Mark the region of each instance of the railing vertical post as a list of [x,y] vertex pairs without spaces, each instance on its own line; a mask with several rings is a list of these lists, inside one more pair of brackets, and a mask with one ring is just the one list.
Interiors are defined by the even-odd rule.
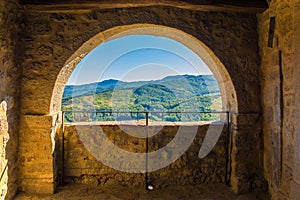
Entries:
[[148,126],[149,120],[149,112],[146,112],[146,126]]
[[146,114],[146,128],[145,126],[146,130],[146,152],[145,156],[146,154],[145,173],[146,173],[145,176],[145,180],[146,190],[148,190],[148,183],[149,182],[148,178],[149,180],[148,175],[148,159],[149,141],[148,137],[149,135],[148,129],[149,127],[148,128],[149,123],[148,125],[149,121],[149,112],[144,113]]
[[64,185],[64,130],[65,132],[64,123],[64,119],[65,113],[66,112],[62,111],[62,136],[61,151],[61,177],[62,175],[61,180],[61,184]]

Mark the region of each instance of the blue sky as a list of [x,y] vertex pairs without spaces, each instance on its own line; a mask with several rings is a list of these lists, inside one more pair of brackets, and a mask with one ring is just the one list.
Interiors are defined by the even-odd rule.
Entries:
[[77,66],[73,72],[67,84],[69,85],[84,84],[93,82],[97,82],[109,79],[115,79],[130,82],[130,81],[151,80],[157,80],[172,75],[180,75],[189,74],[193,75],[208,74],[212,74],[208,67],[205,64],[195,53],[180,43],[171,39],[161,37],[146,35],[131,35],[103,43],[90,52]]

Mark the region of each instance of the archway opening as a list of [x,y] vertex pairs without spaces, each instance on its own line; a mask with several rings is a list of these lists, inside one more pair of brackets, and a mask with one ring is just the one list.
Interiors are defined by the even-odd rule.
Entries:
[[64,88],[76,67],[82,60],[87,55],[94,49],[103,43],[119,38],[132,35],[149,35],[168,38],[173,40],[185,46],[201,58],[217,80],[222,98],[222,110],[237,112],[238,108],[237,104],[236,93],[229,74],[224,66],[209,48],[203,43],[189,34],[177,29],[159,25],[143,24],[134,24],[136,25],[131,25],[116,27],[100,33],[96,35],[88,41],[83,44],[66,62],[57,78],[51,101],[50,113],[55,113],[61,111],[61,102]]
[[89,53],[77,66],[71,76],[65,88],[62,103],[62,109],[65,114],[65,121],[70,123],[79,122],[90,122],[132,120],[138,121],[145,120],[145,113],[149,112],[148,122],[206,122],[219,120],[222,113],[222,103],[220,91],[217,80],[201,58],[185,46],[174,40],[162,37],[147,35],[131,35],[112,40],[101,44]]
[[[77,65],[84,59],[86,55],[100,44],[106,41],[111,41],[115,39],[137,34],[144,35],[146,34],[155,36],[166,37],[177,41],[183,44],[193,51],[197,55],[202,58],[204,62],[210,69],[214,75],[219,86],[222,99],[222,109],[226,111],[237,111],[237,105],[235,95],[235,91],[230,78],[225,68],[209,49],[203,43],[189,35],[179,30],[167,27],[154,25],[142,24],[144,25],[133,25],[121,27],[117,27],[104,32],[97,35],[87,42],[76,52],[73,55],[66,63],[58,77],[56,82],[56,86],[54,89],[54,95],[52,96],[51,107],[51,113],[57,112],[61,109],[59,100],[61,100],[63,89],[69,78]],[[91,146],[85,138],[70,138],[79,143],[90,146]],[[223,178],[219,178],[221,182],[226,182],[228,177],[226,177],[227,173],[227,160],[224,160],[224,170],[225,174]],[[146,132],[144,126],[142,129],[136,128],[136,132],[140,131],[149,134],[149,129],[147,125]],[[79,182],[85,181],[81,172],[76,180]],[[224,159],[227,155],[228,157],[227,147],[225,147],[222,153]],[[196,132],[197,135],[198,125],[194,130],[190,131],[182,130],[182,132]],[[172,157],[172,155],[166,154],[163,152],[160,157]],[[227,138],[221,137],[221,143],[226,144]],[[101,177],[91,181],[93,182],[101,183]],[[148,166],[143,166],[141,167],[147,169],[141,173],[149,172]],[[89,125],[89,132],[94,134],[95,130],[91,130],[91,125]],[[118,140],[115,135],[110,135],[114,140]],[[97,157],[98,152],[92,153],[93,157]],[[138,177],[144,176],[135,171]],[[165,142],[162,146],[166,145],[171,139]],[[200,137],[199,140],[205,140],[205,137]],[[170,168],[170,172],[174,168],[175,164]],[[141,144],[143,141],[133,141]],[[83,158],[83,160],[89,160],[89,157]],[[171,134],[170,138],[175,138],[175,136]],[[145,162],[141,163],[147,163],[147,157],[145,157]],[[79,130],[84,130],[88,127],[84,127]],[[109,132],[111,132],[111,128],[107,127]],[[219,129],[221,134],[224,131]],[[139,169],[140,166],[133,166]],[[159,186],[160,181],[156,181]],[[157,170],[154,166],[153,171]],[[78,127],[74,128],[78,131]],[[205,131],[210,128],[208,126]],[[148,134],[147,136],[143,138],[148,138]],[[213,140],[211,137],[209,141]],[[121,175],[116,173],[115,173],[115,175]],[[216,144],[219,141],[215,141]],[[127,174],[129,172],[125,170]],[[70,174],[75,176],[76,174]],[[88,117],[89,121],[90,117]],[[146,143],[150,141],[146,141]]]

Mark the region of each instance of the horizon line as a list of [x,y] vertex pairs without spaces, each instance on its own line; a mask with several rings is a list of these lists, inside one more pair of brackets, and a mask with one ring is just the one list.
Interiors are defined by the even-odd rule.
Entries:
[[138,80],[127,81],[111,78],[98,81],[84,83],[78,84],[70,84],[66,83],[66,87],[67,85],[70,86],[87,85],[95,83],[100,83],[105,81],[114,80],[124,82],[126,83],[139,82],[156,81],[164,79],[168,77],[183,76],[187,75],[192,76],[201,76],[205,75],[212,76],[210,75],[215,76],[212,73],[210,74],[197,74],[199,75],[191,74],[184,74],[172,75],[166,76],[162,78],[158,79],[146,80],[140,80],[136,79]]

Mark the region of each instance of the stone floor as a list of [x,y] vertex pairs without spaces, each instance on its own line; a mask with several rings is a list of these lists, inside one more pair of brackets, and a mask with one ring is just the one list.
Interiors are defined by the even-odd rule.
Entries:
[[148,191],[143,188],[131,187],[114,186],[106,187],[90,187],[86,185],[76,184],[69,184],[60,188],[56,194],[39,196],[35,195],[20,194],[14,199],[19,200],[59,200],[63,199],[70,200],[134,200],[269,200],[269,197],[267,195],[259,194],[250,194],[242,195],[238,196],[231,192],[229,188],[222,185],[208,185],[186,186],[176,186],[170,187],[163,189],[155,189],[151,191]]

